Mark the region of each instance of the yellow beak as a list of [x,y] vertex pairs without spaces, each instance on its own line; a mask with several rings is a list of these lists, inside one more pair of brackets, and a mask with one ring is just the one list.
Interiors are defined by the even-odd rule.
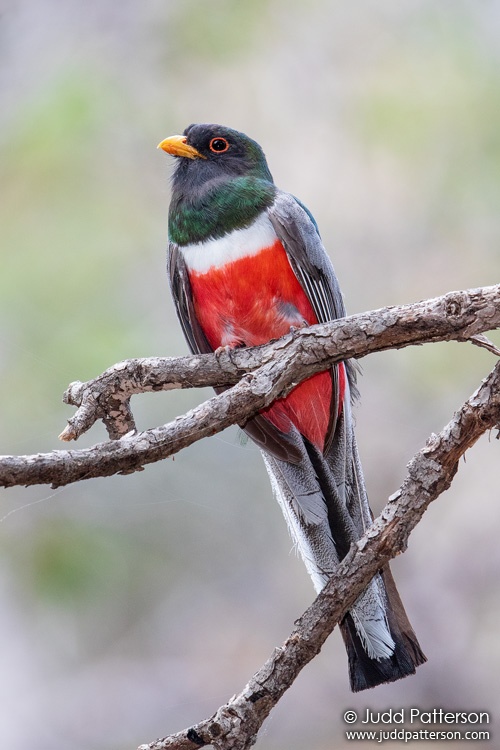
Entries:
[[187,144],[187,140],[185,136],[175,135],[162,140],[157,147],[171,155],[179,157],[186,157],[192,159],[201,158],[205,159],[206,157],[193,147]]

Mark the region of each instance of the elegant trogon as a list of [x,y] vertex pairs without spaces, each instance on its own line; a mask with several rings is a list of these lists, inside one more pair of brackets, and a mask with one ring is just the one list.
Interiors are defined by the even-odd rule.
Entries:
[[[276,188],[260,145],[239,131],[215,124],[193,124],[182,135],[166,138],[158,146],[177,158],[169,214],[168,273],[179,321],[193,353],[211,352],[221,347],[255,346],[280,337],[293,329],[335,319],[346,315],[339,285],[311,213],[293,196]],[[354,435],[351,405],[355,384],[355,367],[347,360],[307,379],[244,425],[244,430],[260,447],[275,496],[317,591],[321,590],[341,559],[372,521]],[[358,691],[412,674],[425,659],[409,622],[387,565],[371,582],[340,623],[348,655],[351,689]]]

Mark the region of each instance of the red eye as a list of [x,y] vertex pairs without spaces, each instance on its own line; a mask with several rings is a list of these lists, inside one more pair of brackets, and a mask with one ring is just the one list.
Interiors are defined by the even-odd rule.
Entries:
[[210,141],[209,145],[210,151],[217,153],[223,153],[229,149],[229,142],[225,138],[219,137],[215,137]]

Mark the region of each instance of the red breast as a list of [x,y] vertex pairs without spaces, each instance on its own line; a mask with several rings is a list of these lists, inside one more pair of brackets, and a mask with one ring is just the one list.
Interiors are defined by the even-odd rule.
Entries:
[[[188,269],[196,314],[206,337],[213,349],[223,346],[250,346],[262,344],[285,335],[291,328],[314,324],[318,321],[310,302],[292,270],[286,252],[277,238],[272,244],[248,255],[241,255],[235,260],[211,266],[205,271]],[[287,397],[276,402],[268,409],[262,412],[277,427],[284,432],[289,432],[291,420],[306,438],[323,450],[330,419],[332,384],[330,372],[324,372],[313,376],[296,387]]]

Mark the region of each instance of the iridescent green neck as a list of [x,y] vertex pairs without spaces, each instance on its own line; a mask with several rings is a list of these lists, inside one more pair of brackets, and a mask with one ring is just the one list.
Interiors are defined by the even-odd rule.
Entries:
[[201,242],[210,238],[218,238],[233,230],[246,227],[264,210],[270,206],[274,200],[276,189],[272,182],[251,176],[242,176],[230,180],[198,194],[194,199],[180,198],[172,200],[169,213],[169,239],[179,245]]

